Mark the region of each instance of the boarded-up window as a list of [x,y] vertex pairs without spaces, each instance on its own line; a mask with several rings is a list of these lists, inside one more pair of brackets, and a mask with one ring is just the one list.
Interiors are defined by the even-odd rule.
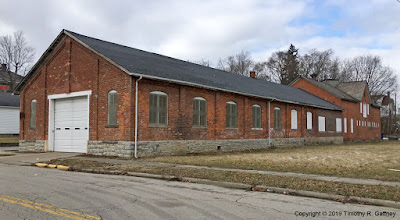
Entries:
[[367,116],[367,105],[364,101],[363,106],[363,117],[366,118]]
[[342,132],[342,119],[340,118],[336,118],[336,132]]
[[353,124],[353,120],[351,117],[350,126],[351,133],[354,133]]
[[226,103],[226,127],[229,128],[237,128],[237,106],[235,102],[230,101]]
[[32,129],[36,129],[36,112],[37,112],[36,110],[37,102],[36,100],[32,100],[31,102],[30,121],[30,128]]
[[312,113],[311,112],[307,112],[307,129],[310,130],[312,129]]
[[347,118],[345,118],[343,119],[344,125],[344,133],[347,133]]
[[253,116],[253,128],[261,128],[261,107],[258,105],[254,105],[252,106]]
[[149,124],[154,125],[167,125],[167,117],[168,107],[167,109],[168,103],[168,98],[167,94],[160,92],[151,92],[149,98]]
[[333,117],[328,117],[327,120],[327,131],[335,131],[335,121]]
[[197,97],[193,99],[193,126],[196,127],[206,127],[207,125],[207,103],[205,99],[200,97]]
[[296,130],[297,128],[297,111],[293,109],[292,111],[291,109],[291,128],[292,130]]
[[362,115],[363,111],[363,104],[364,103],[360,102],[360,112]]
[[108,93],[108,125],[117,125],[117,97],[118,93],[114,90],[113,90]]
[[281,128],[281,109],[276,107],[275,109],[274,107],[274,129],[276,130],[280,130]]
[[318,117],[318,131],[321,132],[325,132],[325,117],[319,116]]

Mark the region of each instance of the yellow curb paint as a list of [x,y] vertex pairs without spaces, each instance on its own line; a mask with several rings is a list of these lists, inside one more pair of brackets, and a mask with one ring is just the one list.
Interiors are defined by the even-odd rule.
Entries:
[[80,213],[63,209],[57,208],[51,206],[38,203],[25,200],[16,198],[9,196],[0,194],[0,201],[10,202],[8,203],[17,204],[26,207],[38,210],[56,215],[65,217],[76,220],[92,219],[97,220],[101,220],[101,218]]
[[64,170],[69,170],[70,167],[68,166],[59,165],[58,164],[57,169]]
[[50,168],[56,168],[57,166],[58,165],[50,164],[47,166]]
[[39,167],[46,167],[49,165],[45,163],[36,163],[35,165]]

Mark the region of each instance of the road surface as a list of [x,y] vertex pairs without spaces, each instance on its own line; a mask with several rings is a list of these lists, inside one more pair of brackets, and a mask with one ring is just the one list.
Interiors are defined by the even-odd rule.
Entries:
[[[347,204],[324,200],[268,193],[238,190],[198,184],[157,180],[124,176],[93,174],[62,171],[46,168],[0,164],[0,219],[125,219],[264,219],[400,219],[400,210],[392,208]],[[390,212],[396,213],[394,217],[385,217]]]

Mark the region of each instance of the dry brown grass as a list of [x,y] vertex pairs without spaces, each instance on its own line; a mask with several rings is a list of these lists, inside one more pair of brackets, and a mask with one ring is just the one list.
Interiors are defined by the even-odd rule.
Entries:
[[146,160],[180,164],[187,164],[208,166],[234,168],[277,171],[305,173],[326,175],[359,178],[369,178],[390,181],[400,181],[400,172],[395,172],[387,169],[400,169],[400,142],[397,141],[370,143],[363,143],[347,145],[310,146],[305,147],[269,150],[246,153],[228,153],[212,155],[179,156],[163,157],[158,157]]
[[0,143],[19,143],[19,137],[17,136],[14,136],[10,137],[0,137]]
[[262,185],[272,187],[286,188],[311,191],[328,193],[349,196],[354,196],[387,200],[400,201],[399,187],[378,186],[351,184],[313,180],[291,177],[286,177],[258,174],[247,173],[234,171],[228,171],[201,169],[164,166],[137,165],[133,164],[127,165],[115,165],[103,163],[99,163],[95,161],[85,160],[68,159],[60,161],[50,161],[54,164],[60,164],[69,166],[73,168],[73,170],[88,169],[96,170],[101,173],[104,170],[128,172],[139,172],[156,174],[169,175],[180,177],[188,177],[206,179],[217,181],[234,182],[255,185]]

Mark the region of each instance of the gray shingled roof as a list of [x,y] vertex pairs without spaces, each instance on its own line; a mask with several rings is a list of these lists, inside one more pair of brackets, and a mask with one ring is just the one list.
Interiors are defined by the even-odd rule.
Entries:
[[315,79],[303,78],[304,79],[309,82],[330,93],[341,99],[342,99],[354,102],[360,102],[354,97],[353,97],[345,92],[327,83],[314,80]]
[[13,107],[19,107],[20,105],[20,100],[19,95],[14,95],[10,93],[4,91],[0,91],[0,107],[4,106]]
[[66,33],[71,35],[94,50],[113,61],[134,75],[137,74],[172,81],[185,83],[197,86],[202,86],[219,90],[234,92],[242,94],[271,99],[275,99],[287,102],[319,107],[327,109],[338,110],[342,110],[341,108],[300,89],[295,88],[262,80],[255,79],[215,69],[161,55],[132,48],[78,34],[67,30]]
[[343,91],[360,101],[361,101],[364,94],[365,86],[366,88],[367,84],[365,81],[358,81],[354,82],[343,82],[339,84],[337,88]]

